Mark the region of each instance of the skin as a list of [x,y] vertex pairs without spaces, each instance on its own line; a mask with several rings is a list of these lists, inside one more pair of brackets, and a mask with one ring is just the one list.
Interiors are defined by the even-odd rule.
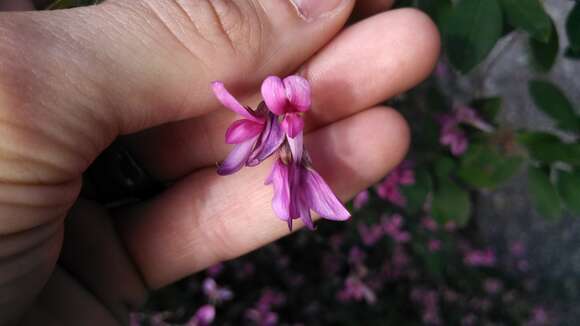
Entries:
[[[224,131],[235,116],[219,105],[208,85],[213,80],[221,80],[244,104],[256,104],[260,82],[268,75],[300,74],[312,82],[313,108],[306,116],[306,145],[317,169],[343,201],[376,182],[403,159],[409,145],[408,125],[396,111],[375,105],[416,85],[430,73],[439,54],[439,36],[433,23],[423,14],[411,9],[388,10],[392,1],[346,0],[325,16],[305,21],[287,0],[209,0],[191,1],[169,0],[110,0],[102,5],[63,11],[0,13],[0,132],[0,325],[114,325],[127,323],[127,311],[144,303],[148,289],[159,288],[220,261],[237,257],[288,234],[287,226],[274,217],[271,208],[272,189],[262,185],[272,162],[222,178],[215,173],[215,162],[222,160],[231,147],[224,143]],[[122,135],[138,159],[155,176],[174,185],[150,201],[110,211],[78,196],[83,172],[113,140]],[[2,10],[31,10],[30,1],[2,1]]]

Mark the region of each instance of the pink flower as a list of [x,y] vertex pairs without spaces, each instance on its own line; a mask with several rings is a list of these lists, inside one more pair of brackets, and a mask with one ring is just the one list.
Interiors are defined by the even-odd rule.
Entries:
[[367,246],[372,246],[378,242],[382,238],[384,234],[382,225],[374,225],[369,227],[365,224],[361,223],[358,226],[359,235],[360,235],[363,243]]
[[329,220],[342,221],[349,219],[350,214],[338,199],[323,179],[310,165],[307,155],[302,146],[302,133],[293,140],[287,142],[286,156],[277,160],[274,165],[271,173],[265,184],[272,184],[274,188],[273,210],[280,219],[287,221],[289,229],[292,230],[292,220],[300,218],[309,229],[315,229],[311,216],[310,210],[314,211],[324,218]]
[[369,194],[368,190],[364,190],[355,196],[353,203],[354,207],[358,209],[362,208],[369,200]]
[[478,267],[480,266],[485,267],[490,267],[495,265],[496,259],[495,254],[490,248],[485,250],[474,250],[468,251],[464,258],[464,263],[469,266]]
[[413,288],[411,292],[411,300],[421,305],[423,311],[422,315],[423,323],[430,325],[437,325],[441,324],[441,318],[439,312],[439,296],[436,290],[430,290],[419,288]]
[[440,141],[441,145],[448,146],[452,154],[456,156],[461,156],[468,149],[468,140],[464,131],[460,128],[460,124],[466,124],[485,132],[493,132],[495,128],[479,117],[474,109],[466,106],[460,105],[450,114],[446,114],[439,117],[439,123],[441,127],[439,142]]
[[458,125],[459,123],[458,119],[453,115],[445,114],[447,115],[443,115],[439,118],[439,122],[441,127],[439,142],[443,145],[449,147],[453,155],[458,156],[462,155],[467,149],[468,145],[467,137],[464,131],[460,129]]
[[207,275],[213,278],[217,277],[222,271],[224,267],[223,263],[218,263],[211,266],[207,269]]
[[209,325],[214,321],[216,313],[214,306],[210,305],[205,305],[200,307],[191,319],[187,322],[186,326],[205,326]]
[[289,229],[292,230],[292,220],[300,218],[308,228],[315,229],[311,216],[311,210],[327,219],[341,221],[349,219],[350,214],[318,173],[313,169],[308,155],[303,146],[303,122],[302,113],[310,109],[311,101],[310,85],[304,78],[297,76],[290,76],[283,79],[273,76],[264,79],[261,89],[264,100],[255,111],[242,106],[225,88],[221,82],[212,82],[212,88],[217,98],[225,106],[244,118],[236,121],[226,131],[226,142],[236,145],[218,169],[218,174],[223,175],[235,173],[244,166],[255,166],[273,154],[278,153],[278,159],[265,183],[274,186],[273,210],[278,217],[287,222]]
[[283,80],[276,76],[270,76],[265,79],[261,88],[263,98],[270,111],[279,116],[283,116],[281,124],[284,131],[290,138],[294,138],[302,132],[304,127],[304,122],[301,116],[301,113],[308,111],[311,105],[311,92],[309,83],[304,78],[294,75],[284,78]]
[[412,163],[409,161],[405,161],[390,172],[382,183],[378,185],[377,192],[380,198],[385,199],[398,206],[402,207],[406,205],[406,198],[401,194],[400,185],[411,185],[415,183],[415,177],[414,172],[412,169]]
[[374,304],[376,301],[376,296],[373,290],[358,278],[359,277],[349,276],[345,281],[344,287],[337,295],[337,299],[344,302],[351,300],[360,301],[365,300],[369,304]]
[[366,253],[359,248],[360,247],[354,246],[350,249],[349,254],[349,262],[354,265],[363,265],[363,264],[366,257]]
[[441,248],[441,241],[437,239],[430,239],[428,243],[428,250],[431,252],[436,252],[440,250]]
[[273,326],[278,324],[278,314],[272,311],[272,307],[280,305],[284,303],[286,299],[282,293],[277,292],[267,289],[262,295],[254,308],[246,310],[246,318],[254,322],[254,324],[261,326]]
[[402,216],[398,214],[394,214],[393,216],[389,217],[383,217],[381,224],[385,233],[391,237],[395,242],[402,243],[408,242],[410,239],[410,235],[407,231],[402,231],[401,229],[403,225],[403,220]]
[[529,320],[526,324],[528,326],[537,326],[550,325],[547,311],[543,307],[539,306],[537,306],[533,308],[530,319]]
[[208,298],[210,302],[215,303],[231,300],[233,297],[233,293],[228,289],[224,287],[219,287],[213,278],[206,278],[202,284],[202,288],[204,293]]
[[227,108],[243,117],[244,118],[233,122],[226,132],[226,143],[235,145],[229,155],[220,165],[218,169],[218,174],[223,175],[227,175],[232,174],[240,170],[244,165],[251,166],[255,166],[273,154],[280,146],[284,140],[284,136],[277,118],[274,114],[269,113],[264,103],[261,103],[256,111],[243,106],[230,94],[222,83],[217,81],[212,83],[212,88],[219,101]]
[[438,227],[437,223],[436,222],[433,218],[429,217],[425,217],[421,219],[421,224],[425,229],[430,231],[433,232],[437,231]]

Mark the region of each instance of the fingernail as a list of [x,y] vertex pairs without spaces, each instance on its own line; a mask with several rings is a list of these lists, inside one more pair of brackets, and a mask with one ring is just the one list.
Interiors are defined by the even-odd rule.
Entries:
[[344,1],[342,0],[291,0],[291,1],[297,9],[301,17],[308,21],[313,20],[320,17],[332,12]]

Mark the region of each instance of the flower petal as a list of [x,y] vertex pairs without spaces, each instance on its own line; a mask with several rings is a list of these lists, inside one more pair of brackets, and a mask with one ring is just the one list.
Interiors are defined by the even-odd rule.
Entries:
[[311,90],[309,82],[305,79],[301,77],[296,75],[291,75],[293,76],[286,77],[283,82],[285,89],[287,99],[298,112],[304,112],[310,109],[311,103]]
[[[289,168],[281,160],[277,160],[274,165],[270,174],[266,181],[266,184],[272,184],[274,189],[274,196],[272,202],[272,206],[275,213],[282,220],[291,220],[291,219],[289,215],[290,199]],[[291,225],[291,221],[289,221],[289,226]]]
[[270,111],[277,115],[281,115],[286,113],[286,109],[288,102],[286,97],[286,93],[285,89],[284,84],[280,78],[276,76],[268,76],[262,84],[261,89],[262,96],[266,104]]
[[298,209],[301,218],[304,224],[308,229],[313,230],[315,229],[314,223],[313,223],[310,211],[310,209],[306,201],[305,202],[306,198],[303,198],[306,196],[304,192],[302,192]]
[[244,165],[247,161],[250,154],[256,142],[257,142],[258,136],[257,136],[244,142],[239,144],[236,144],[231,151],[228,156],[219,166],[217,172],[220,175],[227,175],[232,174],[240,170]]
[[303,153],[304,149],[303,142],[303,133],[301,132],[294,138],[292,138],[288,137],[287,139],[290,150],[292,154],[293,161],[297,163],[301,163],[302,161]]
[[299,115],[295,113],[289,113],[284,116],[282,123],[282,128],[290,138],[294,138],[303,131],[304,127],[304,122],[303,118]]
[[264,120],[255,116],[252,111],[247,108],[243,106],[228,92],[223,83],[218,81],[215,81],[211,83],[213,91],[217,98],[225,107],[247,119],[257,122],[261,122]]
[[231,144],[238,144],[246,141],[259,135],[265,127],[264,124],[259,123],[249,120],[245,119],[241,119],[233,122],[227,130],[225,135],[226,143]]
[[314,169],[303,169],[302,182],[302,191],[304,191],[304,198],[309,207],[324,218],[332,220],[346,220],[350,217],[350,213],[348,211],[338,199],[323,179]]
[[257,165],[272,155],[282,144],[285,138],[285,134],[281,128],[280,124],[276,115],[269,113],[267,123],[260,137],[256,146],[247,162],[247,166],[255,166]]

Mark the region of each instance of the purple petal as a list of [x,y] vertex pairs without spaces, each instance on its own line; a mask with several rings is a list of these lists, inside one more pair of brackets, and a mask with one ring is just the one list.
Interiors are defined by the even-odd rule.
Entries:
[[261,89],[262,96],[266,104],[270,111],[277,115],[281,115],[286,113],[286,109],[288,102],[286,96],[286,92],[284,84],[280,78],[276,76],[268,76],[262,84]]
[[190,322],[194,325],[208,325],[212,323],[215,318],[216,314],[215,307],[211,305],[205,305],[198,309],[194,316],[192,321]]
[[247,119],[257,122],[263,122],[263,120],[258,117],[254,116],[251,110],[243,106],[228,92],[223,83],[218,81],[211,82],[213,92],[217,98],[225,107]]
[[309,82],[305,79],[301,77],[296,75],[291,76],[287,77],[283,80],[284,87],[285,85],[286,97],[287,99],[298,112],[304,112],[310,109],[311,103],[311,90]]
[[290,138],[294,138],[303,131],[304,127],[304,122],[303,118],[299,115],[294,113],[289,113],[284,116],[282,123],[282,128]]
[[[289,213],[290,201],[289,167],[280,160],[277,160],[274,164],[270,176],[266,179],[266,184],[272,184],[274,189],[274,196],[272,202],[272,206],[275,213],[281,220],[291,220]],[[289,221],[289,225],[291,225],[291,221]]]
[[257,141],[258,136],[257,136],[247,141],[236,145],[232,149],[227,158],[219,165],[217,172],[220,175],[227,175],[232,174],[240,170],[244,165],[247,161],[255,144]]
[[292,154],[293,161],[297,163],[303,162],[302,161],[303,153],[304,149],[303,142],[303,133],[299,133],[296,138],[292,138],[288,137],[287,139],[289,147]]
[[285,138],[285,134],[281,128],[280,124],[276,115],[269,113],[269,117],[265,128],[260,137],[256,146],[247,162],[247,166],[255,166],[257,165],[272,155],[282,144]]
[[350,214],[334,194],[330,188],[319,174],[314,169],[305,169],[303,172],[303,184],[304,198],[310,207],[323,218],[334,220],[347,220],[350,216]]
[[314,223],[313,223],[310,211],[310,209],[307,203],[306,198],[303,198],[307,195],[304,193],[302,193],[300,203],[298,208],[300,215],[301,218],[304,224],[308,229],[313,230],[315,229]]
[[246,141],[257,136],[261,133],[264,128],[264,124],[245,119],[241,119],[233,122],[227,130],[225,135],[226,143],[231,144],[238,144]]

